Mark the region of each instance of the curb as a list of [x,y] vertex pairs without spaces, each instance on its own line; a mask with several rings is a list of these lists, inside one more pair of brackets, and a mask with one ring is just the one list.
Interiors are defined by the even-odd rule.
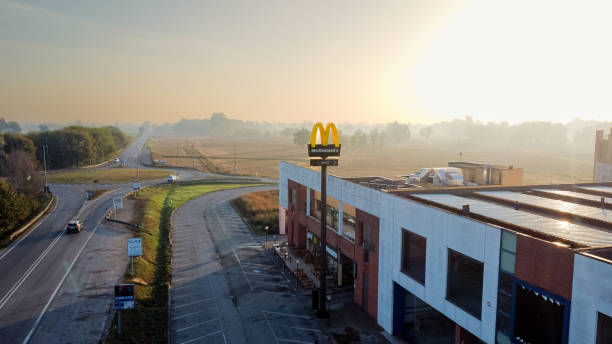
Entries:
[[42,211],[29,222],[23,226],[19,229],[15,231],[10,235],[9,236],[9,240],[12,241],[16,237],[28,229],[35,223],[44,215],[47,214],[48,211],[52,205],[56,203],[56,198],[57,197],[53,196],[51,201],[48,204],[43,211]]

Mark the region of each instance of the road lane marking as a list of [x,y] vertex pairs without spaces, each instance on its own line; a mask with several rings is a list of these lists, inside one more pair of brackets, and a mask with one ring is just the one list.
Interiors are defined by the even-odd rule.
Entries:
[[33,232],[50,216],[54,213],[60,201],[58,198],[50,212],[41,219],[38,222],[34,227],[27,231],[27,233],[21,237],[18,241],[15,242],[0,255],[0,260],[1,260],[27,237]]
[[73,260],[49,299],[45,306],[36,320],[33,326],[29,332],[26,338],[24,339],[23,344],[27,344],[34,333],[36,329],[43,317],[46,311],[59,290],[61,286],[70,272],[75,263],[93,235],[97,230],[100,224],[98,223],[90,234],[83,246],[81,247],[76,256]]
[[190,313],[176,317],[173,317],[172,320],[176,320],[180,319],[194,315],[202,313],[212,309],[215,309],[213,308],[209,308],[211,309],[206,309],[199,311]]
[[51,250],[63,235],[64,235],[65,231],[61,231],[60,233],[51,243],[41,254],[35,261],[26,271],[22,276],[9,290],[0,301],[0,310],[4,307],[8,301],[25,281],[45,257]]
[[249,285],[251,291],[253,291],[254,290],[250,281],[244,270],[240,260],[237,254],[236,255],[236,251],[232,248],[232,252],[233,251],[236,258],[239,264],[241,270]]

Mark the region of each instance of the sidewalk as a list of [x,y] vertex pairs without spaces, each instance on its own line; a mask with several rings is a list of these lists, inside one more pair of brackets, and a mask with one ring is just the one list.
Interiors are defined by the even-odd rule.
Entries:
[[[392,338],[384,335],[384,330],[360,307],[353,300],[353,292],[331,293],[330,312],[330,318],[318,319],[319,325],[332,338],[335,343],[389,343]],[[303,252],[287,246],[285,235],[277,235],[276,243],[268,241],[267,245],[261,240],[263,246],[268,248],[268,252],[272,254],[274,261],[278,264],[282,264],[292,279],[293,286],[296,286],[296,271],[300,282],[295,291],[307,309],[311,309],[312,299],[312,291],[319,287],[319,280],[318,275],[311,264],[305,264],[302,256]],[[257,239],[264,239],[262,236]]]

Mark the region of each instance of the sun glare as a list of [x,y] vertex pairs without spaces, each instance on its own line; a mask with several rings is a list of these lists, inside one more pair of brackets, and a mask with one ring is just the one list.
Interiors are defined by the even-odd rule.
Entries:
[[576,117],[598,119],[612,119],[612,105],[608,99],[612,77],[612,45],[607,44],[612,28],[609,18],[612,8],[612,3],[604,1],[572,2],[558,1],[494,1],[476,0],[459,9],[431,42],[412,71],[412,81],[422,107],[439,116],[450,117],[471,115],[480,120],[518,122],[536,118],[558,122],[569,121]]

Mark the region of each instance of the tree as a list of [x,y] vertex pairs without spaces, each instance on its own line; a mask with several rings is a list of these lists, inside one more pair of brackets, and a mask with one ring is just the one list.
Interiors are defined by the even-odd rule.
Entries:
[[43,184],[42,177],[40,173],[39,165],[33,154],[22,150],[14,150],[6,155],[7,165],[7,182],[18,192],[30,196],[39,196],[43,189]]
[[35,149],[33,141],[29,138],[23,135],[19,134],[4,134],[4,149],[5,153],[10,153],[11,151],[20,150],[26,151],[28,153],[34,153]]
[[39,131],[43,132],[48,131],[49,131],[49,127],[46,125],[43,124],[39,125]]
[[293,142],[298,145],[305,145],[309,143],[310,139],[311,132],[307,129],[303,128],[293,133]]
[[395,122],[386,124],[385,132],[390,140],[393,142],[401,142],[409,140],[410,136],[410,130],[408,125],[399,123],[396,120]]
[[6,132],[11,133],[20,133],[21,131],[21,127],[18,122],[14,121],[11,121],[6,123],[6,128],[7,126]]
[[432,127],[430,126],[423,128],[419,131],[420,135],[427,139],[429,139],[433,131]]
[[359,129],[350,137],[350,141],[351,145],[358,147],[363,146],[366,144],[367,140],[367,135]]

